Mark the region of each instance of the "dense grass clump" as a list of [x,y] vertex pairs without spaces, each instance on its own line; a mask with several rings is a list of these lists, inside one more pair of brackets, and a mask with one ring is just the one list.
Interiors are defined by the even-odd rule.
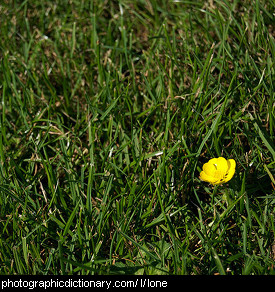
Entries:
[[[275,244],[274,212],[275,208],[274,86],[275,82],[274,0],[166,1],[145,0],[97,1],[72,0],[64,1],[31,1],[3,0],[0,5],[1,21],[0,65],[1,93],[0,116],[0,274],[7,274],[274,274]],[[212,158],[220,156],[237,161],[236,172],[232,180],[221,186],[212,186],[198,179],[203,164]]]

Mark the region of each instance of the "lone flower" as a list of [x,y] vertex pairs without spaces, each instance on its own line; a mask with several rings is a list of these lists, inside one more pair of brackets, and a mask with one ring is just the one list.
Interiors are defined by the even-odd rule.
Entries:
[[234,159],[231,159],[227,160],[222,157],[218,157],[220,158],[215,158],[211,159],[206,163],[203,166],[203,170],[200,174],[200,179],[213,185],[217,185],[225,183],[232,179],[233,176],[235,172],[236,163]]

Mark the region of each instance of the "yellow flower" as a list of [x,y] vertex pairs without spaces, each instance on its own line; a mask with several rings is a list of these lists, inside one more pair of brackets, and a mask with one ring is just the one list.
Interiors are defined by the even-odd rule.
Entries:
[[200,174],[200,179],[207,182],[211,183],[213,185],[217,185],[228,182],[230,180],[231,180],[235,172],[236,163],[234,159],[231,159],[227,160],[222,157],[218,157],[220,158],[215,158],[211,159],[206,163],[203,166],[203,170]]

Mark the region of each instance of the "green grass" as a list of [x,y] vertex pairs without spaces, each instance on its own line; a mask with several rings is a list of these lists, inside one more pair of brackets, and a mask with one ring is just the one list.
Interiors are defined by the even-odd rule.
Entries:
[[[0,274],[235,274],[274,274],[275,246],[275,204],[274,87],[275,81],[274,0],[242,1],[238,0],[208,1],[127,1],[86,1],[82,0],[58,1],[4,1],[0,5],[1,16],[0,71],[1,84],[0,129]],[[208,159],[221,156],[235,159],[237,163],[236,175],[228,184],[214,188],[198,179],[202,166]]]

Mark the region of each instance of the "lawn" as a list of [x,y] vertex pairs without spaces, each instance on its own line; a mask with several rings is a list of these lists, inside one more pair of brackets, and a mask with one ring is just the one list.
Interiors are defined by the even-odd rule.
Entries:
[[[196,274],[205,275],[275,274],[275,148],[274,144],[275,130],[275,66],[275,0],[210,0],[206,1],[128,0],[82,0],[34,1],[2,0],[0,6],[1,17],[0,32],[0,94],[0,274],[79,275],[125,274],[146,275]],[[199,179],[203,164],[216,156],[236,160],[236,172],[230,181],[216,187]]]

